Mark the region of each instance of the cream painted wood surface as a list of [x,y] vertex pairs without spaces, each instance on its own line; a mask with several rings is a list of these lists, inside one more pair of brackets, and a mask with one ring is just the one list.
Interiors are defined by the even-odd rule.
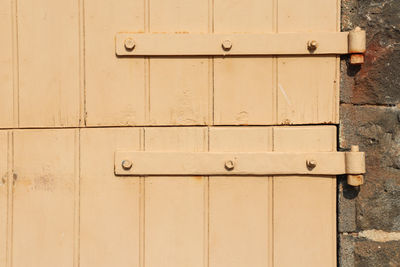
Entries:
[[18,18],[17,22],[18,32],[18,71],[19,81],[18,85],[19,113],[19,126],[24,127],[70,127],[79,125],[80,103],[79,72],[79,5],[79,1],[30,0],[18,1]]
[[14,131],[13,136],[13,169],[14,173],[13,190],[13,207],[12,248],[12,264],[19,267],[32,266],[72,266],[73,262],[74,240],[74,234],[76,230],[75,219],[75,180],[79,178],[78,153],[78,130],[52,130],[30,130]]
[[13,42],[14,42],[12,33],[13,29],[13,12],[12,5],[11,1],[2,1],[0,4],[0,31],[3,35],[1,47],[0,52],[0,128],[12,128],[13,126],[14,103],[13,86],[14,79],[13,74],[14,65],[13,58]]
[[116,149],[127,148],[140,151],[141,143],[140,138],[142,130],[131,128],[110,129],[84,129],[80,131],[80,195],[79,199],[80,207],[80,233],[79,237],[80,243],[80,266],[97,266],[101,267],[112,266],[139,266],[139,221],[141,212],[139,202],[141,192],[139,178],[123,179],[114,177],[113,164],[110,164],[113,159],[113,153]]
[[[271,266],[272,256],[272,208],[272,182],[271,177],[210,177],[209,194],[209,267],[226,266],[238,267],[243,266]],[[272,151],[273,145],[272,128],[235,128],[222,128],[210,129],[210,151],[249,151],[253,152],[266,151]]]
[[[274,266],[336,266],[336,180],[335,176],[330,177],[302,176],[281,177],[274,177],[274,210],[273,214],[274,236]],[[274,151],[336,151],[336,128],[329,126],[323,127],[294,127],[274,128]]]
[[[172,267],[236,267],[336,266],[336,183],[334,177],[299,176],[275,177],[257,176],[119,177],[114,174],[114,155],[115,151],[236,152],[327,152],[336,150],[336,126],[338,119],[339,61],[337,56],[315,56],[151,57],[117,57],[115,53],[115,37],[118,32],[153,33],[274,33],[297,32],[338,32],[339,26],[340,0],[250,0],[246,1],[216,0],[201,1],[193,0],[120,0],[8,0],[0,2],[0,28],[1,32],[0,73],[0,267],[104,267],[109,266]],[[315,126],[294,126],[304,124]]]
[[0,65],[1,107],[0,128],[21,127],[25,128],[50,127],[159,125],[265,125],[290,124],[330,124],[338,122],[338,56],[285,56],[181,57],[124,58],[115,56],[115,36],[117,32],[156,33],[236,33],[338,32],[339,2],[335,0],[315,0],[295,1],[291,0],[211,1],[148,1],[124,1],[117,3],[109,0],[93,1],[8,0],[0,4],[4,48],[0,53]]
[[1,242],[0,243],[0,261],[1,265],[5,265],[7,258],[7,249],[8,223],[7,218],[8,218],[7,214],[9,210],[8,207],[8,195],[9,177],[8,173],[9,161],[9,146],[8,148],[9,142],[9,132],[3,130],[0,134],[0,238]]
[[146,79],[144,72],[144,59],[129,59],[117,58],[113,52],[114,46],[114,38],[115,32],[122,31],[144,31],[144,1],[136,1],[124,0],[116,2],[112,0],[84,0],[84,33],[85,47],[84,51],[85,59],[85,111],[86,125],[91,126],[114,125],[122,126],[129,125],[143,124],[145,119],[145,113],[146,101],[144,88]]
[[[207,261],[207,227],[207,193],[208,179],[204,177],[144,177],[144,265],[149,267],[166,266],[204,266]],[[145,147],[146,151],[162,150],[167,151],[202,151],[207,150],[207,128],[181,128],[169,127],[167,128],[148,128],[144,129]]]
[[[209,69],[209,60],[206,58],[181,58],[152,58],[147,61],[148,88],[149,100],[148,106],[149,120],[150,124],[155,125],[203,125],[209,123],[209,102],[210,82],[212,75]],[[209,19],[209,5],[208,1],[189,0],[184,1],[178,0],[152,0],[147,7],[148,11],[146,32],[206,32],[210,30]]]

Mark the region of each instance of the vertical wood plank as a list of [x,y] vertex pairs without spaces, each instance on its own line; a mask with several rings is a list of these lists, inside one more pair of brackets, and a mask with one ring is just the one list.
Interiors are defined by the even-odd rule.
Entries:
[[80,265],[79,261],[80,241],[80,129],[75,130],[74,141],[75,144],[74,149],[74,168],[75,166],[74,173],[75,174],[74,181],[74,212],[73,235],[73,267],[79,267]]
[[50,266],[71,267],[73,263],[74,217],[74,186],[76,174],[75,155],[75,141],[76,130],[65,129],[67,130],[26,130],[14,132],[14,162],[15,180],[13,198],[13,267],[38,266]]
[[7,226],[8,218],[8,187],[9,183],[8,164],[8,131],[1,131],[0,134],[0,262],[3,267],[6,263],[7,253],[7,244],[9,235],[7,234],[8,230],[8,224]]
[[[275,121],[275,102],[273,82],[273,61],[272,57],[217,57],[214,61],[214,87],[215,101],[214,121],[217,125],[240,124],[273,124]],[[218,0],[214,2],[215,7],[214,16],[214,29],[216,33],[229,33],[242,32],[251,33],[265,33],[274,31],[274,15],[273,0],[268,0],[264,1],[258,0],[242,1]]]
[[143,124],[145,116],[145,97],[144,58],[118,58],[115,54],[115,33],[127,31],[132,32],[144,32],[144,1],[135,1],[125,0],[116,2],[111,0],[85,0],[85,54],[86,96],[86,124],[90,126],[103,125],[114,125],[118,126]]
[[[204,218],[205,214],[205,184],[208,178],[200,177],[145,177],[145,261],[146,267],[156,267],[160,266],[171,267],[184,267],[188,266],[203,267],[206,260],[204,254],[206,227]],[[207,144],[206,128],[177,128],[145,128],[145,151],[204,151]]]
[[139,128],[110,128],[106,129],[81,129],[81,185],[80,208],[81,212],[80,219],[80,267],[103,266],[137,266],[139,262],[139,177],[115,177],[114,172],[114,152],[118,150],[140,150]]
[[19,114],[21,127],[67,127],[79,125],[79,107],[80,103],[79,80],[79,8],[78,1],[46,0],[27,0],[18,2],[18,37],[19,59]]
[[[323,177],[307,176],[280,176],[274,178],[274,266],[297,266],[301,267],[316,266],[336,266],[336,176]],[[283,152],[297,151],[308,152],[327,152],[336,150],[336,128],[332,126],[320,127],[274,127],[274,151]]]
[[0,6],[0,31],[2,35],[2,43],[0,51],[0,128],[11,128],[13,125],[13,56],[13,27],[12,22],[14,18],[12,16],[12,8],[11,1],[1,1]]
[[[271,232],[272,222],[272,191],[271,178],[267,177],[210,177],[209,208],[210,254],[210,267],[235,267],[250,266],[259,267],[271,266],[272,256],[272,236]],[[248,152],[255,151],[272,151],[272,128],[210,128],[210,151],[244,151]]]
[[290,57],[280,57],[278,60],[278,68],[279,72],[278,79],[278,123],[287,124],[318,123],[336,123],[336,119],[335,112],[337,103],[336,100],[337,89],[336,70],[336,61],[335,57],[329,56],[312,57],[314,58]]
[[[154,58],[150,59],[150,80],[150,105],[149,109],[150,119],[150,124],[161,125],[204,125],[208,123],[209,119],[208,105],[209,99],[208,95],[209,89],[209,66],[207,58],[185,58]],[[186,0],[187,1],[175,0],[168,1],[160,0],[152,0],[150,4],[149,17],[149,24],[150,32],[170,32],[189,33],[208,32],[209,14],[208,1]]]
[[[298,57],[295,56],[291,57],[278,57],[277,106],[277,123],[282,124],[330,123],[337,123],[336,108],[337,110],[337,96],[339,93],[339,83],[336,76],[339,66],[337,63],[337,56],[326,56]],[[336,32],[338,20],[338,8],[337,1],[333,0],[324,0],[320,1],[310,0],[300,1],[280,0],[277,8],[277,22],[278,32]]]

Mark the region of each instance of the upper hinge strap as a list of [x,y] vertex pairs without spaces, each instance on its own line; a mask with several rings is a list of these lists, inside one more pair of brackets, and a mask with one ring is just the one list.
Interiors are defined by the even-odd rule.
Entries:
[[216,56],[239,55],[295,55],[318,54],[344,54],[348,53],[348,32],[331,33],[327,32],[321,32],[319,33],[298,33],[244,34],[240,33],[234,34],[205,34],[183,33],[118,33],[116,37],[116,54],[120,56]]
[[360,47],[363,42],[359,40],[360,34],[349,34],[349,32],[317,32],[313,33],[276,33],[254,34],[246,33],[218,34],[172,33],[118,33],[116,36],[116,54],[119,56],[218,56],[241,55],[290,55],[335,54],[348,54],[352,48],[352,53],[362,53]]

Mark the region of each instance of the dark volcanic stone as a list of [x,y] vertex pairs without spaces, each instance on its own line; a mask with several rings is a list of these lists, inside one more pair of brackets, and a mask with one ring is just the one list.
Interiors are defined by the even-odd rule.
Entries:
[[382,1],[374,0],[365,0],[361,1],[349,0],[342,0],[342,30],[347,31],[359,26],[367,30],[367,50],[365,56],[365,63],[361,67],[348,65],[348,56],[343,57],[342,68],[342,77],[341,84],[342,90],[341,99],[342,103],[367,104],[396,104],[400,102],[400,18],[400,1],[396,0],[386,0]]
[[[399,109],[395,107],[365,106],[357,106],[346,104],[341,104],[340,147],[344,149],[348,148],[352,144],[359,144],[361,150],[366,152],[366,159],[367,173],[365,178],[366,183],[359,188],[359,192],[354,199],[356,218],[356,230],[376,229],[388,231],[400,231],[400,124],[398,120]],[[339,203],[339,211],[346,208]],[[346,212],[340,212],[339,215],[346,214]],[[339,196],[340,199],[346,196]],[[349,188],[347,194],[351,192]]]

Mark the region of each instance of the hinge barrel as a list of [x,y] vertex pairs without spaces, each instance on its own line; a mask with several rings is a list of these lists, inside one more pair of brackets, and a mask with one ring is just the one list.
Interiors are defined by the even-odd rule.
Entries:
[[349,54],[351,54],[350,59],[350,63],[353,64],[360,64],[364,63],[364,54],[366,50],[366,32],[359,27],[356,27],[355,29],[349,32],[348,40],[348,44]]
[[359,148],[357,145],[353,145],[350,152],[346,152],[346,167],[347,179],[347,183],[352,186],[359,186],[363,184],[364,182],[364,175],[362,175],[366,172],[365,165],[365,153],[361,152],[359,152]]

